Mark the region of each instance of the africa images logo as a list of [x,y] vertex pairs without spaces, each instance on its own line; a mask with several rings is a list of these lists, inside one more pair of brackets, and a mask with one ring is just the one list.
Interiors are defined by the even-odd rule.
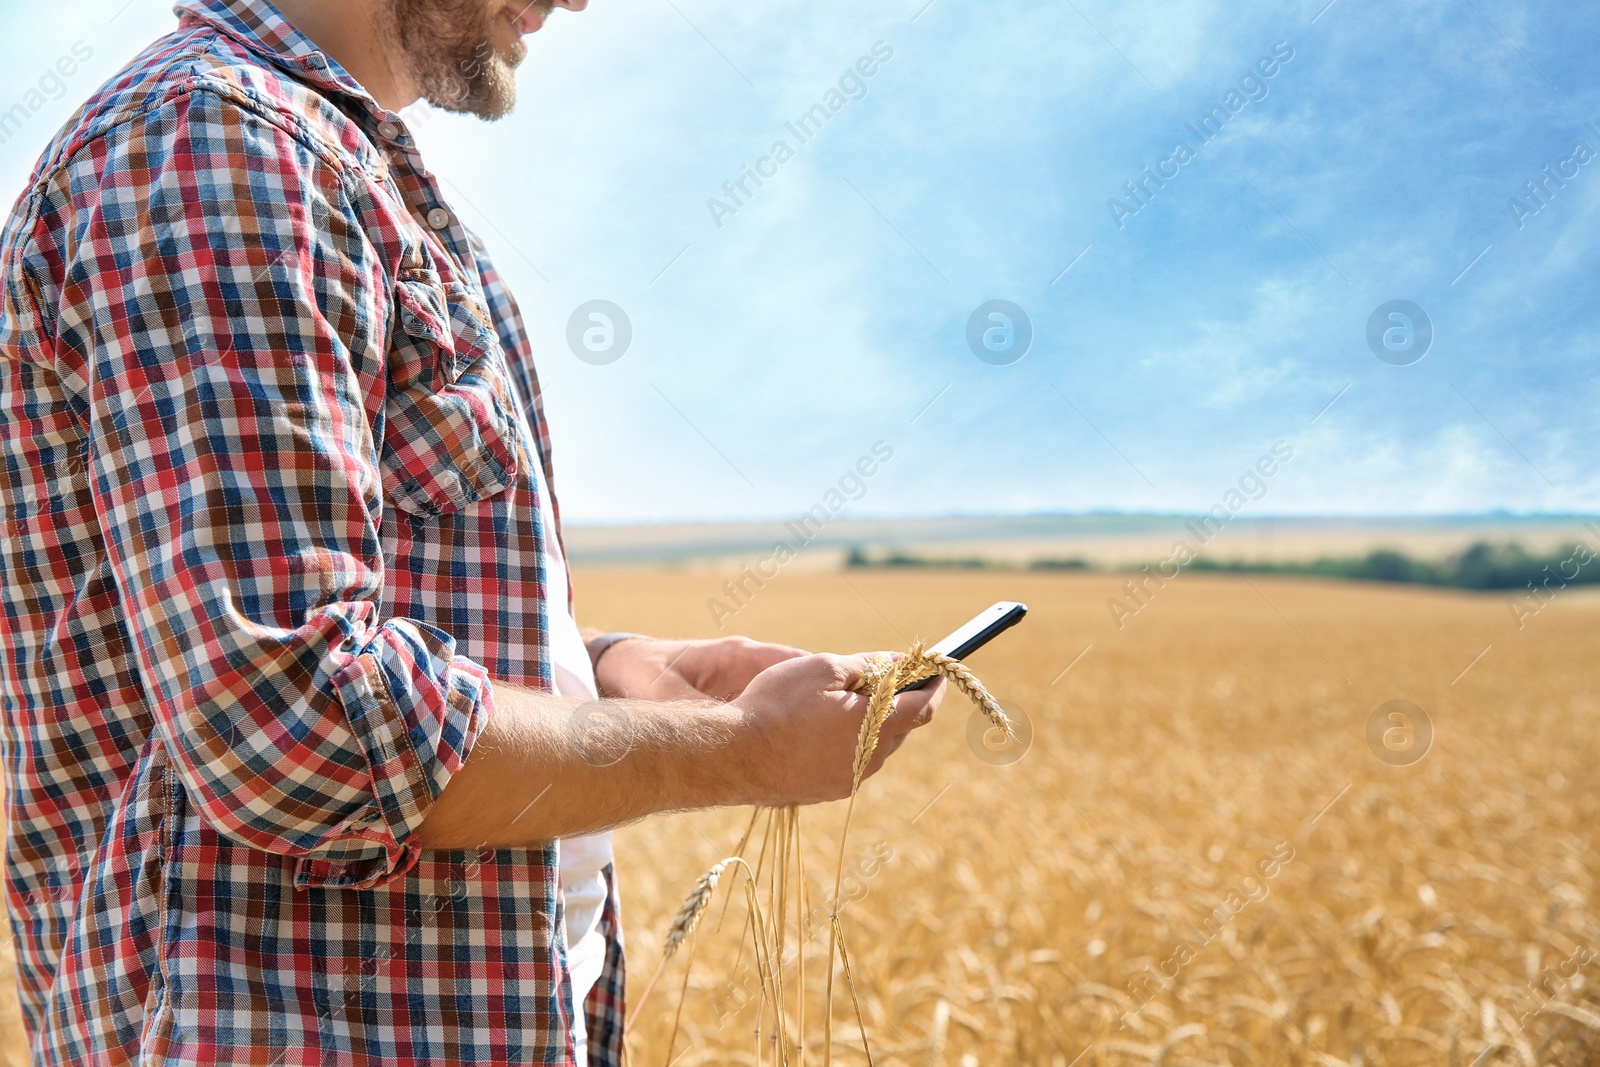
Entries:
[[1199,150],[1222,133],[1225,126],[1250,104],[1264,100],[1270,92],[1269,82],[1295,57],[1295,50],[1287,41],[1278,41],[1269,55],[1260,57],[1223,96],[1220,102],[1214,105],[1197,120],[1184,123],[1195,140],[1192,146],[1186,138],[1177,141],[1167,156],[1154,164],[1142,166],[1139,178],[1123,183],[1126,200],[1108,197],[1107,208],[1118,230],[1125,229],[1126,219],[1136,215],[1152,201],[1157,193],[1182,174],[1181,168],[1197,158]]
[[767,182],[777,177],[781,166],[796,158],[799,149],[820,135],[832,118],[844,110],[848,102],[863,100],[869,93],[868,83],[895,55],[893,47],[882,39],[872,45],[870,55],[863,55],[840,75],[835,84],[824,92],[820,100],[785,125],[785,131],[793,137],[793,145],[787,137],[776,139],[768,152],[752,164],[742,164],[740,176],[724,182],[722,189],[724,197],[708,197],[707,206],[711,219],[718,229],[722,228],[727,217],[737,214]]

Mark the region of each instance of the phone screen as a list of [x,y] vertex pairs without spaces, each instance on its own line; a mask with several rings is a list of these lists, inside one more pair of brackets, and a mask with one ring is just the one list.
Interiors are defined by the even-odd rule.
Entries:
[[[959,660],[967,657],[997,636],[1018,623],[1027,613],[1027,605],[1017,602],[998,602],[983,611],[940,641],[929,647],[929,651],[938,652]],[[935,676],[901,688],[897,692],[919,689],[932,684]]]

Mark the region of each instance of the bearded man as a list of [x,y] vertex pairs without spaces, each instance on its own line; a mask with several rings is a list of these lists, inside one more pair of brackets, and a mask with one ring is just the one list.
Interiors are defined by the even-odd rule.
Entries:
[[[426,168],[400,110],[417,100],[494,119],[511,110],[524,36],[587,0],[182,0],[178,24],[97,91],[49,144],[0,237],[0,640],[8,830],[6,884],[26,1030],[35,1064],[618,1064],[622,1052],[622,933],[609,828],[656,813],[721,805],[813,803],[846,796],[865,698],[851,691],[867,661],[733,639],[689,642],[579,631],[558,521],[549,442],[529,340],[509,292]],[[906,694],[884,728],[873,771],[938,705],[944,685]]]

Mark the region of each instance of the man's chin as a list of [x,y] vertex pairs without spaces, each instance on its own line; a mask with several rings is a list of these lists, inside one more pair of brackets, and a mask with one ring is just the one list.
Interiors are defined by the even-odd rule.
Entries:
[[497,50],[493,64],[470,82],[458,81],[452,84],[450,90],[427,96],[429,103],[442,110],[493,120],[504,117],[513,110],[516,100],[514,70],[521,57],[506,56]]
[[504,93],[471,98],[464,100],[447,98],[439,99],[428,98],[429,103],[440,110],[458,114],[471,115],[489,121],[495,121],[505,117],[513,111],[515,106],[515,93],[513,88]]
[[516,103],[516,92],[514,82],[508,79],[491,91],[476,95],[473,99],[466,102],[460,110],[474,115],[484,120],[493,121],[506,117],[514,110]]

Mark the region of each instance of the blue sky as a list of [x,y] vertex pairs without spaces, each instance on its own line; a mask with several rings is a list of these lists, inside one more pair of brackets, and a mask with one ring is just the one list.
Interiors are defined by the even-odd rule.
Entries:
[[[557,486],[568,522],[786,517],[812,506],[880,439],[895,451],[849,510],[856,516],[1111,509],[1189,511],[1206,509],[1279,440],[1295,451],[1252,510],[1262,514],[1600,510],[1596,447],[1600,160],[1599,11],[1584,5],[1461,0],[1429,4],[1062,0],[982,6],[955,0],[861,3],[850,0],[595,0],[587,13],[560,13],[530,43],[517,114],[499,123],[417,112],[418,138],[513,286],[535,336],[557,451]],[[83,40],[94,58],[0,148],[0,189],[13,198],[50,133],[93,86],[173,21],[164,2],[65,0],[0,13],[0,111],[23,99],[57,57]],[[1031,350],[1010,366],[980,361],[966,342],[973,309],[996,298],[1020,305],[1033,325]],[[1403,367],[1379,360],[1367,344],[1368,319],[1394,299],[1421,306],[1435,333],[1424,359]],[[599,298],[625,309],[634,337],[623,358],[602,366],[576,358],[566,339],[574,310]],[[880,42],[893,52],[805,145],[787,129]],[[707,205],[782,140],[795,152],[733,215]],[[1170,158],[1181,140],[1193,155],[1139,206],[1123,190]],[[1572,159],[1580,141],[1595,155],[1538,204],[1523,187]],[[1227,94],[1275,50],[1293,56],[1230,101]],[[1186,126],[1221,104],[1229,121],[1205,144]]]

